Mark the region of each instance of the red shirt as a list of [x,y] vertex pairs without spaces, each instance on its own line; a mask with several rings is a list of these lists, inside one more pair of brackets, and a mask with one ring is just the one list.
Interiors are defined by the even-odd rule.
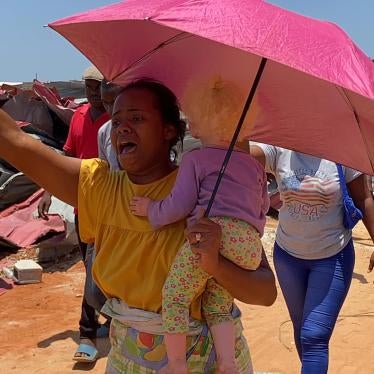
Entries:
[[110,119],[109,115],[106,112],[101,115],[93,122],[90,112],[91,104],[85,104],[78,108],[72,117],[68,135],[66,142],[63,148],[65,151],[74,157],[82,159],[97,158],[98,156],[98,132],[101,126]]

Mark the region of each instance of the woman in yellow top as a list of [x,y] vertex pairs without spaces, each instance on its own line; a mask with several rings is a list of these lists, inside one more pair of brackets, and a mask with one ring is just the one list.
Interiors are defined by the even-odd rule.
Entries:
[[[0,109],[0,156],[28,175],[37,183],[65,202],[78,207],[80,214],[80,229],[82,238],[88,242],[95,242],[97,254],[93,268],[93,274],[96,281],[109,300],[104,310],[112,316],[111,337],[112,348],[108,357],[107,374],[153,374],[166,365],[166,355],[159,316],[161,309],[161,291],[170,267],[178,249],[185,239],[184,222],[177,222],[154,232],[146,218],[133,216],[129,209],[129,203],[133,196],[146,196],[152,199],[162,199],[170,193],[176,176],[176,167],[170,160],[170,148],[183,138],[184,126],[179,116],[179,106],[173,93],[160,83],[147,80],[139,80],[125,87],[115,102],[112,121],[112,143],[116,150],[118,159],[124,172],[110,172],[106,162],[98,160],[80,160],[60,155],[20,131],[10,117]],[[197,232],[201,235],[199,246],[193,250],[200,255],[199,265],[210,274],[237,299],[250,304],[270,305],[274,302],[276,295],[274,276],[264,256],[260,268],[255,271],[243,270],[219,255],[220,231],[219,226],[207,219],[202,219],[185,234],[192,244]],[[215,356],[211,337],[200,315],[200,301],[197,297],[191,308],[191,334],[187,343],[186,351],[189,373],[214,373]],[[236,317],[237,338],[236,345],[236,358],[240,373],[252,373],[251,361],[240,323],[240,314],[235,307],[232,314]]]

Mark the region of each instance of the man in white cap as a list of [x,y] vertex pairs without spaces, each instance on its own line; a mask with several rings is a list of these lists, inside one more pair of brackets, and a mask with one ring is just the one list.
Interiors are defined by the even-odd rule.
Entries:
[[[101,126],[109,120],[109,116],[104,107],[101,98],[100,89],[103,76],[96,67],[90,66],[84,71],[83,76],[88,104],[83,105],[78,108],[71,119],[68,137],[63,148],[65,155],[82,159],[98,158],[98,132]],[[80,344],[73,358],[75,361],[84,362],[94,362],[97,358],[98,352],[95,346],[94,342],[97,336],[97,331],[100,326],[97,319],[97,311],[87,302],[86,291],[82,299],[81,317],[79,322],[80,338]],[[38,205],[38,212],[40,217],[47,219],[47,215],[51,202],[51,196],[47,191]],[[87,244],[82,242],[79,235],[78,213],[75,208],[75,221],[77,234],[80,248],[83,260],[86,264]]]

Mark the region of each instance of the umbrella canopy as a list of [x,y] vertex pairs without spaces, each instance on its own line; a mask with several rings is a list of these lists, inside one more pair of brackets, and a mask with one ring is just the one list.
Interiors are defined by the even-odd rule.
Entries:
[[263,57],[269,59],[256,91],[256,117],[252,124],[243,128],[244,134],[254,140],[280,146],[335,161],[370,174],[374,174],[374,64],[349,38],[340,28],[331,23],[314,20],[282,9],[260,0],[129,0],[60,20],[48,25],[67,39],[95,64],[107,79],[123,84],[140,77],[148,77],[160,80],[175,92],[183,104],[185,90],[191,82],[216,74],[234,82],[240,87],[247,90],[251,87]]

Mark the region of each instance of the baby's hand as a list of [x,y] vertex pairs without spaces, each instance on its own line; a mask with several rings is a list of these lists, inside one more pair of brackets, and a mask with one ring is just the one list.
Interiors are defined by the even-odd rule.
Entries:
[[149,205],[151,201],[151,199],[146,197],[133,197],[130,203],[130,209],[133,214],[139,216],[147,216],[148,210]]

